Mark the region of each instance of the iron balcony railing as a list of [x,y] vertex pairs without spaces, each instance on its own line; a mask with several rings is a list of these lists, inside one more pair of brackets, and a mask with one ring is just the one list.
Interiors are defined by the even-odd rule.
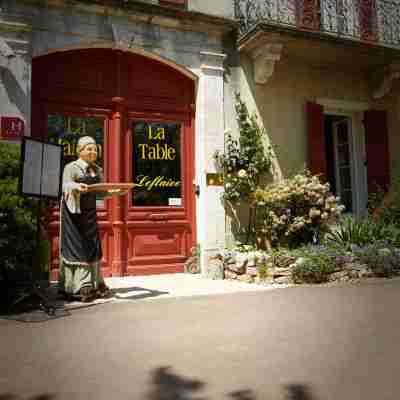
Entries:
[[260,23],[282,26],[305,30],[313,31],[350,39],[373,42],[392,47],[400,47],[400,0],[235,0],[235,16],[239,20],[241,37],[245,36]]

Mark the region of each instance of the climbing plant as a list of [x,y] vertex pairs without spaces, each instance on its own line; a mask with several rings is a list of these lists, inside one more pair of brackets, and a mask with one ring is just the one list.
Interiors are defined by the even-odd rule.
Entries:
[[237,141],[230,133],[226,133],[225,144],[225,151],[222,153],[217,151],[214,156],[218,166],[223,171],[224,177],[224,188],[223,199],[230,202],[235,203],[242,201],[248,201],[257,188],[261,177],[270,171],[272,164],[272,159],[273,155],[271,146],[264,146],[263,139],[266,134],[265,129],[259,126],[256,114],[250,115],[246,105],[240,98],[240,94],[236,94],[236,105],[235,103],[236,116],[239,128],[239,137]]
[[225,151],[222,153],[217,151],[214,155],[217,164],[224,176],[224,191],[222,195],[223,200],[233,207],[237,206],[240,202],[244,202],[248,203],[250,207],[246,232],[246,243],[255,238],[254,231],[256,219],[256,211],[255,204],[253,200],[254,194],[259,186],[261,178],[271,171],[273,154],[271,146],[265,146],[263,142],[266,135],[266,130],[259,125],[256,114],[250,114],[246,105],[241,99],[237,92],[236,97],[235,109],[239,130],[239,138],[235,139],[228,131],[225,138]]

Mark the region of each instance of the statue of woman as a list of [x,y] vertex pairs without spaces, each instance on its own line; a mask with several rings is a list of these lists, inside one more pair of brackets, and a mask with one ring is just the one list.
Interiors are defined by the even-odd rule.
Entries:
[[[104,197],[104,193],[88,191],[89,185],[103,182],[103,171],[96,163],[97,157],[97,148],[95,140],[91,137],[83,136],[77,143],[78,160],[69,163],[64,167],[62,186],[63,193],[60,210],[60,266],[59,287],[60,293],[69,298],[79,298],[86,303],[98,297],[109,296],[110,292],[103,279],[100,266],[102,251],[96,215],[96,197]],[[115,191],[120,195],[123,191]]]

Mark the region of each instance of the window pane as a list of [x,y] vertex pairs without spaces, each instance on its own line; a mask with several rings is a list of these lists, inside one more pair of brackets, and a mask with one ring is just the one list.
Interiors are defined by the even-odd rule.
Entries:
[[346,191],[342,191],[341,196],[340,195],[342,202],[345,206],[346,207],[345,212],[352,212],[352,192],[348,190],[344,190]]
[[345,167],[347,168],[341,168],[339,169],[340,179],[340,185],[343,190],[351,190],[351,172],[350,167]]
[[346,166],[350,165],[350,156],[348,144],[343,144],[345,145],[338,145],[338,162],[340,166]]
[[338,140],[338,144],[344,144],[348,143],[348,131],[347,122],[343,122],[338,125],[337,132]]
[[[80,137],[85,136],[91,136],[96,140],[98,151],[98,155],[97,164],[103,167],[103,155],[104,148],[103,144],[104,136],[104,119],[95,117],[73,117],[61,115],[48,115],[48,139],[50,143],[55,143],[63,146],[63,167],[68,163],[77,159],[76,145]],[[104,200],[97,200],[97,207],[102,207],[104,204]]]
[[181,126],[178,124],[141,121],[133,124],[133,136],[132,140],[133,144],[133,180],[136,184],[133,190],[132,202],[136,206],[182,206],[181,193]]

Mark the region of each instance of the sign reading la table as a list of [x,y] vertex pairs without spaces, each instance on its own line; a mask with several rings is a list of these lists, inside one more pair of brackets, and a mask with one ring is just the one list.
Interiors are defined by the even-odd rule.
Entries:
[[21,118],[17,117],[10,117],[2,116],[0,126],[0,138],[4,140],[20,140],[24,136],[25,124]]

